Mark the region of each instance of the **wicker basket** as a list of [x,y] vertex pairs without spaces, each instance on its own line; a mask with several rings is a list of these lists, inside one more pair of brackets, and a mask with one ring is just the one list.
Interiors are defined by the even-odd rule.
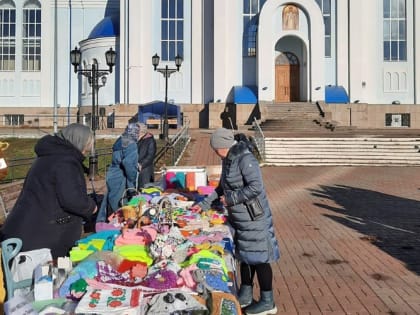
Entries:
[[128,195],[127,197],[128,192],[133,191],[137,193],[140,193],[134,188],[129,188],[124,191],[120,201],[121,205],[121,209],[125,220],[129,220],[129,219],[137,221],[141,214],[141,210],[142,206],[141,202],[138,206],[126,205],[128,201]]
[[128,206],[121,207],[124,219],[127,220],[131,219],[132,220],[138,220],[139,216],[139,209],[138,207]]
[[158,221],[158,229],[161,233],[164,229],[164,226],[173,227],[174,222],[173,221],[173,207],[171,202],[169,198],[168,197],[164,197],[160,200],[159,205],[159,207],[157,215]]

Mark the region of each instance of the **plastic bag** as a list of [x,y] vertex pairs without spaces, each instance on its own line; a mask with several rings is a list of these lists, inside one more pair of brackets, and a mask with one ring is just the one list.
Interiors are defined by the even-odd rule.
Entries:
[[52,260],[51,250],[47,248],[40,249],[23,252],[20,252],[13,260],[11,268],[12,275],[15,282],[21,281],[22,280],[29,279],[33,277],[33,272],[38,265],[46,264]]

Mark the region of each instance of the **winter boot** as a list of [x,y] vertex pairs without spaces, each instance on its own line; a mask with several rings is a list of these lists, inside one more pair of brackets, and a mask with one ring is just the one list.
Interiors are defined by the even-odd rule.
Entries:
[[250,285],[241,285],[238,296],[238,300],[241,307],[242,308],[244,308],[250,305],[253,301],[253,287]]
[[250,315],[266,315],[275,314],[277,313],[277,309],[274,303],[273,296],[273,291],[261,291],[261,296],[259,302],[253,304],[245,309],[245,314]]

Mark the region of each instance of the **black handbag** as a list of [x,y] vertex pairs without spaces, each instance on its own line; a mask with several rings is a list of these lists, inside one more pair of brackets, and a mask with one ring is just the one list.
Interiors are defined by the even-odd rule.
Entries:
[[245,201],[245,205],[252,219],[253,220],[257,220],[260,218],[264,216],[264,210],[262,207],[258,197],[251,200]]

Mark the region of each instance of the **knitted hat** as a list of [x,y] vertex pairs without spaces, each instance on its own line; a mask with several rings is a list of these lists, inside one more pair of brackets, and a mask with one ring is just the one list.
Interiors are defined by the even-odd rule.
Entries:
[[137,142],[140,132],[140,127],[139,123],[129,123],[126,128],[124,134],[126,137],[132,140]]
[[68,141],[81,152],[84,150],[89,142],[93,142],[93,134],[90,128],[80,124],[74,123],[69,125],[64,128],[59,132],[58,136]]
[[234,143],[235,143],[234,136],[233,132],[232,131],[225,128],[218,128],[212,135],[210,140],[210,144],[213,149],[231,148]]
[[143,123],[138,123],[140,129],[139,134],[141,135],[145,135],[147,132],[147,125]]

